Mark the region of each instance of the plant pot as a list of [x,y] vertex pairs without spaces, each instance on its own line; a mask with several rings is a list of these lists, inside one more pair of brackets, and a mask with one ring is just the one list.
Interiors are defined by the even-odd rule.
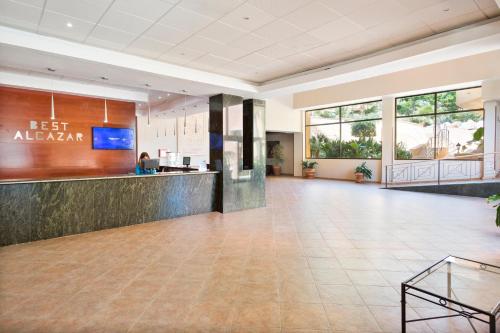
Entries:
[[355,177],[356,183],[363,183],[364,181],[364,174],[362,173],[355,173]]
[[273,170],[273,174],[276,176],[280,176],[281,174],[281,166],[279,165],[274,165],[272,166]]
[[314,179],[315,177],[316,170],[313,168],[308,168],[304,169],[304,177],[307,179]]

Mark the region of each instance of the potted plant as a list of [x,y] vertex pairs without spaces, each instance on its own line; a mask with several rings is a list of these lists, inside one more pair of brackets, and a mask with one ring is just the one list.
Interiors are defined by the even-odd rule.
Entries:
[[498,227],[500,227],[500,194],[494,194],[496,195],[492,195],[487,198],[487,202],[493,205],[494,208],[496,208],[496,219],[495,219],[497,228]]
[[357,183],[363,183],[365,178],[370,179],[372,178],[372,170],[370,169],[366,166],[366,162],[363,162],[362,164],[356,167],[355,172],[355,178]]
[[280,144],[276,144],[272,149],[271,153],[273,161],[273,167],[272,165],[273,170],[273,174],[276,176],[280,176],[281,174],[281,164],[283,161],[283,146]]
[[315,177],[316,170],[314,169],[317,167],[318,163],[315,161],[304,160],[303,162],[302,160],[302,166],[304,173],[304,177],[308,179],[314,179]]

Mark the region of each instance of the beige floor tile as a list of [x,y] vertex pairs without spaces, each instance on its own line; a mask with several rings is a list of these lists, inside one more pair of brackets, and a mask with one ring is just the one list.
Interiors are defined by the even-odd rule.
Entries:
[[368,308],[362,305],[347,305],[325,304],[326,312],[331,326],[335,331],[358,332],[381,332],[380,328]]
[[258,304],[246,303],[238,305],[232,327],[237,330],[255,328],[262,329],[276,329],[281,327],[280,307],[279,303],[270,302],[270,303],[263,302]]
[[283,328],[288,330],[293,329],[320,330],[329,329],[329,323],[322,304],[296,303],[282,303],[281,309],[282,315]]
[[343,304],[360,305],[364,305],[363,300],[354,286],[342,285],[323,284],[319,284],[318,287],[319,293],[323,303]]
[[297,302],[308,303],[320,303],[321,301],[319,294],[317,290],[316,284],[312,283],[298,283],[286,281],[280,286],[280,298],[282,302],[288,302],[293,303]]

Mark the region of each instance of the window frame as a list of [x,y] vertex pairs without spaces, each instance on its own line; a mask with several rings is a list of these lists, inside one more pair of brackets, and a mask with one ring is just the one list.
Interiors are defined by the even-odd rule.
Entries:
[[[437,109],[437,94],[455,91],[456,92],[464,90],[474,89],[478,88],[482,88],[482,86],[473,86],[464,88],[439,91],[425,93],[419,94],[408,95],[396,97],[394,101],[394,132],[393,155],[394,156],[393,160],[398,161],[431,161],[438,160],[436,157],[436,151],[434,148],[434,157],[426,159],[425,158],[399,159],[397,157],[397,152],[396,147],[398,142],[397,139],[397,120],[402,118],[427,117],[433,116],[434,120],[434,129],[432,137],[436,143],[437,129],[437,120],[439,115],[454,114],[468,112],[477,112],[482,111],[483,115],[483,129],[484,127],[484,115],[485,117],[484,104],[483,108],[475,109],[467,109],[458,111],[438,112]],[[397,111],[397,103],[398,99],[411,97],[422,96],[426,95],[434,95],[434,112],[432,113],[417,115],[410,115],[398,116]],[[468,160],[479,161],[480,157],[476,158],[444,158],[440,160]]]
[[[383,115],[379,118],[371,118],[359,120],[342,121],[342,108],[345,107],[366,104],[380,102],[381,104],[382,98],[377,100],[372,100],[364,102],[354,103],[327,107],[316,109],[306,110],[304,117],[304,130],[306,134],[306,127],[313,127],[329,125],[339,125],[339,134],[340,142],[342,142],[342,124],[354,123],[370,121],[382,121]],[[333,108],[339,108],[339,120],[336,122],[323,123],[319,124],[307,125],[306,121],[307,113],[329,109]],[[310,152],[310,148],[308,153],[306,150],[306,159],[323,160],[381,160],[383,157],[377,158],[370,158],[348,157],[341,157],[342,153],[342,145],[341,143],[339,153],[340,157],[319,157],[315,158],[311,157]],[[306,140],[310,140],[310,138],[305,137]]]

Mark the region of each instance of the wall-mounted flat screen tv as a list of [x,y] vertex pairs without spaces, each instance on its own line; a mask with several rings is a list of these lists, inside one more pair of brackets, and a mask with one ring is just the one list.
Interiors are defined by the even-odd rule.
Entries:
[[93,145],[93,149],[116,150],[130,150],[134,149],[134,130],[129,128],[122,128],[100,127],[92,127]]

